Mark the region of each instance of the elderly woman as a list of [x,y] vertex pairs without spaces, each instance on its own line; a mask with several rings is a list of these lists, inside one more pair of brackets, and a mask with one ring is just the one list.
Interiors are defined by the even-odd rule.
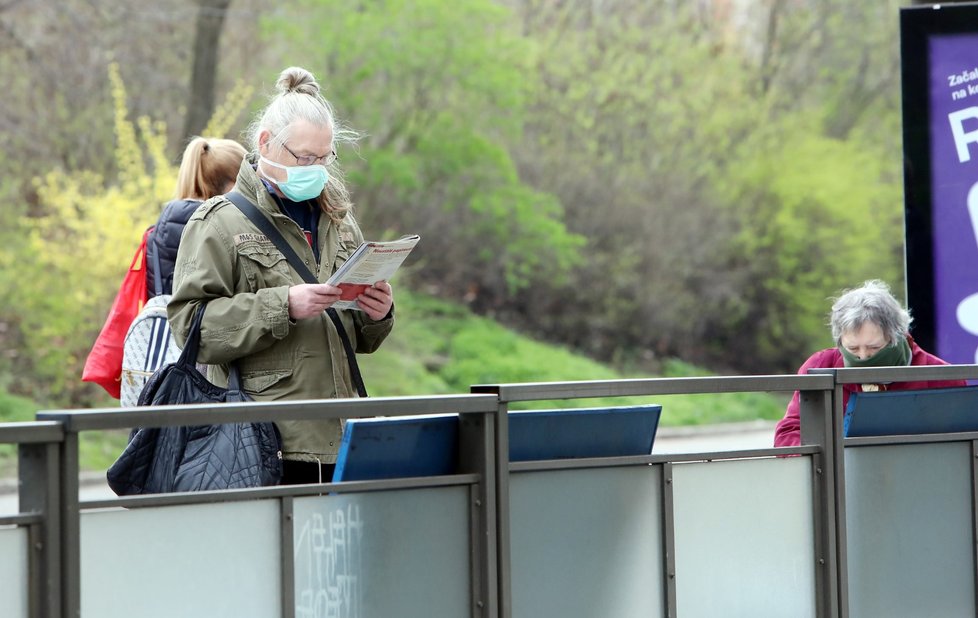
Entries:
[[[871,279],[858,288],[846,291],[834,302],[830,315],[830,324],[837,347],[819,351],[811,356],[799,369],[798,374],[805,374],[812,368],[865,367],[940,365],[948,363],[918,347],[909,334],[911,316],[892,295],[884,282]],[[774,442],[775,447],[794,446],[801,444],[800,427],[800,394],[795,392],[787,408],[785,416],[776,426]],[[880,390],[909,390],[927,388],[965,386],[965,381],[954,380],[950,381],[923,381],[882,384],[844,385],[843,406],[847,404],[849,392]]]
[[[337,162],[336,145],[355,136],[338,122],[313,75],[299,66],[282,70],[276,86],[278,92],[258,114],[248,133],[252,151],[242,162],[233,191],[248,201],[317,277],[320,283],[305,283],[270,238],[225,196],[212,198],[197,209],[184,230],[177,257],[168,316],[177,340],[182,343],[188,336],[197,309],[207,304],[202,322],[198,360],[210,365],[208,378],[220,386],[227,384],[230,362],[239,368],[245,392],[257,401],[344,398],[358,395],[355,356],[346,352],[371,353],[384,341],[394,325],[393,291],[387,281],[378,281],[356,298],[362,310],[334,309],[340,330],[326,311],[340,298],[341,288],[324,283],[364,240]],[[342,434],[339,419],[275,422],[282,435],[283,484],[330,482]]]

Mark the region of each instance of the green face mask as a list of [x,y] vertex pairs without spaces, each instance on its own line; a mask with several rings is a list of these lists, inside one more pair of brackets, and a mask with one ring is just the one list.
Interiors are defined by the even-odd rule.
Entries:
[[906,366],[910,363],[911,357],[911,352],[909,344],[906,338],[902,338],[894,345],[885,347],[871,357],[861,360],[840,345],[839,349],[844,359],[844,363],[846,367],[876,367],[899,366]]

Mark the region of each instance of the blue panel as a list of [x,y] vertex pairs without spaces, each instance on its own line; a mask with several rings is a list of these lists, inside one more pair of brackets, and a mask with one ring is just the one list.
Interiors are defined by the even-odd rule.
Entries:
[[380,418],[370,419],[351,419],[347,420],[332,481],[371,480],[375,479],[446,475],[456,473],[458,454],[458,415],[438,415],[437,416]]
[[584,409],[546,410],[511,412],[509,416],[510,461],[523,461],[599,457],[608,457],[650,454],[661,411],[661,405]]
[[850,395],[844,421],[844,436],[849,437],[859,437],[885,435],[906,435],[978,431],[978,387],[959,387],[955,388],[855,393]]
[[[661,411],[661,405],[584,409],[520,411],[509,413],[510,459],[514,461],[641,455],[650,454]],[[333,478],[333,482],[456,474],[457,470],[459,431],[458,415],[435,415],[347,420]]]

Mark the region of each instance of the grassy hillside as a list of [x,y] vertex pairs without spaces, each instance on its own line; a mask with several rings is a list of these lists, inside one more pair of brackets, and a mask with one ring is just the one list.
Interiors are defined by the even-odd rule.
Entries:
[[[124,447],[128,436],[128,430],[118,430],[120,431],[92,432],[83,433],[79,442],[80,458],[83,469],[104,470],[112,463]],[[32,421],[39,407],[35,402],[0,391],[0,423]],[[16,451],[13,445],[0,444],[0,478],[14,474],[16,457]],[[115,399],[108,399],[106,405],[118,405]]]
[[[490,320],[474,316],[463,307],[424,296],[408,294],[401,291],[397,293],[397,327],[378,353],[358,357],[370,394],[374,396],[394,396],[457,393],[467,393],[471,384],[617,379],[655,376],[620,374],[606,366],[552,345],[543,344],[504,328]],[[731,394],[567,400],[534,402],[521,407],[539,408],[626,405],[655,402],[663,405],[662,425],[689,425],[762,419],[779,419],[783,414],[787,396],[761,393]],[[85,469],[103,470],[114,460],[125,444],[127,431],[112,432],[90,432],[83,434],[80,447],[82,464]],[[28,400],[0,392],[0,422],[31,421],[38,406]],[[678,361],[665,363],[664,376],[706,375],[702,370]],[[0,444],[0,475],[9,474],[13,467],[14,448]],[[107,397],[97,405],[113,406],[118,403]]]
[[[467,392],[472,384],[637,378],[657,377],[649,375],[622,374],[604,365],[556,346],[541,343],[506,329],[490,320],[474,316],[463,307],[428,297],[397,292],[397,324],[391,336],[377,354],[358,357],[371,395],[399,395]],[[627,405],[654,402],[664,404],[662,423],[666,425],[689,425],[762,419],[781,419],[788,398],[785,394],[742,393],[732,394],[616,398],[534,402],[525,406],[534,408]],[[703,370],[679,361],[664,362],[663,377],[710,375]]]

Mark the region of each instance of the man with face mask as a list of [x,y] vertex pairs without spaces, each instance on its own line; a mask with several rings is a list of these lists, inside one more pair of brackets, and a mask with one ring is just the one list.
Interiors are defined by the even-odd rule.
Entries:
[[[340,288],[323,283],[305,283],[272,241],[229,199],[221,195],[205,202],[188,222],[181,241],[174,274],[174,293],[167,312],[178,343],[185,341],[196,310],[205,304],[198,360],[210,365],[208,379],[221,386],[227,383],[228,363],[234,362],[240,371],[244,390],[256,400],[312,399],[356,397],[357,393],[340,332],[324,311],[340,298]],[[248,129],[252,151],[243,161],[234,188],[267,219],[320,282],[325,282],[364,240],[336,162],[335,143],[356,137],[338,124],[313,75],[304,69],[293,67],[282,72],[277,83],[278,93]],[[339,420],[276,422],[282,435],[285,483],[330,482],[341,437]],[[336,310],[344,332],[356,353],[371,353],[379,347],[395,323],[391,285],[380,280],[356,299],[363,311]]]
[[[812,368],[905,366],[910,365],[942,365],[948,363],[918,347],[909,334],[911,316],[891,294],[887,285],[880,280],[869,280],[858,288],[844,292],[833,304],[830,315],[831,331],[837,346],[814,353],[797,372],[803,376]],[[788,405],[785,416],[776,426],[774,446],[796,446],[801,443],[800,428],[800,394],[796,391]],[[890,390],[913,390],[927,388],[964,386],[966,381],[946,381],[904,382],[880,384],[847,384],[843,386],[843,409],[851,392]]]

